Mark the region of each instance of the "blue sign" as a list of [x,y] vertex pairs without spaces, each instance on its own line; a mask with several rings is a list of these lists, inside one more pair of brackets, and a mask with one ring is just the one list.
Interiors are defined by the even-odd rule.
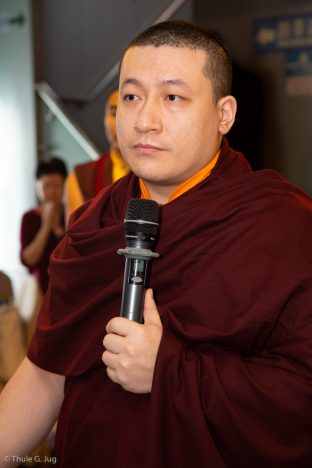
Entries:
[[312,77],[312,48],[311,50],[293,51],[287,53],[286,76],[308,76]]
[[260,52],[289,50],[293,49],[312,48],[312,12],[311,14],[307,14],[292,16],[285,16],[279,17],[258,19],[253,22],[253,49]]
[[292,96],[312,96],[312,49],[302,49],[301,51],[299,50],[288,51],[286,56],[287,60],[285,72],[286,76],[286,91],[287,95]]

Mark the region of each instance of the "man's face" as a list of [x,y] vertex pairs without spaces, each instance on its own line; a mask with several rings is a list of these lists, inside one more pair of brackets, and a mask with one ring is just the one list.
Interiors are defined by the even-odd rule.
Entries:
[[123,157],[136,175],[140,177],[149,185],[166,186],[171,190],[194,174],[208,163],[218,150],[221,140],[221,134],[219,130],[220,108],[213,98],[211,82],[202,72],[206,62],[205,51],[165,46],[158,47],[146,46],[130,48],[126,53],[123,60],[120,77],[120,92],[117,113],[117,131],[119,144]]
[[57,173],[53,174],[45,174],[40,177],[36,182],[36,187],[37,195],[40,201],[44,203],[47,202],[53,202],[57,204],[61,204],[62,200],[64,188],[64,178],[60,174]]
[[105,111],[104,120],[104,124],[106,135],[110,145],[117,150],[119,149],[118,146],[116,131],[116,113],[118,101],[118,92],[116,89],[109,97],[106,104]]

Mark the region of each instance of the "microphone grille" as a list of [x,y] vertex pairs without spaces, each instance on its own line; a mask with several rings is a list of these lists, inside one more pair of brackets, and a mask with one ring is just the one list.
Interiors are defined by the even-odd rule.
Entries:
[[126,215],[125,224],[125,231],[126,235],[136,234],[141,233],[145,235],[152,236],[156,236],[158,229],[158,205],[156,201],[152,200],[148,200],[142,199],[134,198],[129,201]]

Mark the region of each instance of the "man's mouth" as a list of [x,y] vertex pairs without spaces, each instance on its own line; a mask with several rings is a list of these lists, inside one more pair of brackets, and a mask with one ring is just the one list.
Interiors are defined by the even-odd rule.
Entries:
[[151,153],[156,152],[163,151],[163,148],[153,145],[149,144],[140,143],[136,144],[135,143],[134,148],[140,153]]

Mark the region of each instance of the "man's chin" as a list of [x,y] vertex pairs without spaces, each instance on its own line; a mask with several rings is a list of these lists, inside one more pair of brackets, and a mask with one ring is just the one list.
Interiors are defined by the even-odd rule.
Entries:
[[134,168],[132,171],[137,177],[142,179],[144,182],[149,183],[156,183],[154,184],[160,183],[162,178],[158,175],[142,170]]
[[180,184],[177,184],[166,177],[162,177],[158,175],[156,176],[149,175],[143,174],[139,175],[135,174],[138,177],[143,180],[143,181],[146,185],[164,187],[168,186],[169,187],[175,186]]

